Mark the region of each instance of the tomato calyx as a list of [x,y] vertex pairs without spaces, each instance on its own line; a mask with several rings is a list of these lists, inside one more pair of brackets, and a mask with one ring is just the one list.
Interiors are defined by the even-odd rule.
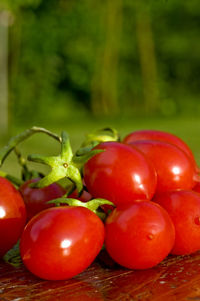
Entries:
[[95,213],[98,217],[104,221],[106,219],[107,215],[106,213],[101,210],[101,206],[106,205],[110,205],[114,207],[115,205],[111,202],[105,199],[100,198],[96,198],[91,200],[87,202],[83,202],[77,199],[72,198],[62,197],[63,198],[58,198],[50,201],[46,203],[52,204],[52,203],[56,205],[56,206],[60,206],[63,204],[71,206],[80,207],[84,207],[90,210]]
[[22,260],[20,255],[19,244],[19,240],[3,257],[4,262],[5,262],[12,266],[16,268],[21,266],[22,264]]
[[105,128],[93,131],[92,133],[87,134],[85,139],[76,153],[77,156],[82,155],[88,152],[89,151],[98,144],[102,142],[111,141],[120,141],[120,137],[118,131],[115,129],[111,127],[107,127]]
[[105,128],[93,131],[92,133],[86,135],[86,139],[85,140],[82,144],[83,147],[88,145],[95,141],[96,142],[101,143],[99,142],[114,141],[119,141],[120,139],[119,134],[117,130],[111,127],[107,127]]
[[34,178],[38,177],[42,177],[43,175],[37,171],[33,170],[29,170],[27,166],[27,161],[22,155],[17,146],[24,141],[33,135],[37,133],[43,133],[53,138],[59,142],[61,141],[61,138],[56,134],[44,128],[33,126],[32,128],[28,129],[17,135],[11,138],[8,142],[8,144],[3,147],[0,151],[0,167],[2,166],[5,160],[12,151],[14,151],[15,155],[17,156],[18,162],[21,167],[22,171],[22,180],[15,177],[7,173],[2,171],[0,172],[0,176],[1,176],[7,179],[12,182],[15,186],[19,187],[23,182],[24,181]]
[[60,180],[64,178],[68,178],[71,182],[75,184],[79,194],[82,192],[83,186],[81,172],[83,165],[92,157],[103,150],[92,150],[85,153],[81,155],[73,155],[72,149],[68,135],[64,130],[61,134],[61,153],[57,156],[45,156],[34,154],[28,156],[28,160],[31,161],[48,165],[51,169],[51,171],[39,181],[30,185],[30,187],[42,188]]

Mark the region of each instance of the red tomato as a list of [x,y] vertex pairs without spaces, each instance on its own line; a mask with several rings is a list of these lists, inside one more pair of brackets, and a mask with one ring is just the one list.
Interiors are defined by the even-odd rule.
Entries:
[[195,186],[194,185],[193,190],[199,193],[200,193],[200,182],[197,182]]
[[143,152],[152,163],[157,173],[157,187],[156,192],[160,192],[168,190],[183,189],[192,189],[194,186],[198,177],[196,170],[193,164],[187,155],[179,148],[174,145],[165,142],[153,140],[145,140],[141,141],[136,141],[131,143],[132,146]]
[[175,228],[175,243],[171,253],[178,255],[183,255],[190,254],[200,249],[200,195],[193,191],[179,190],[181,191],[171,191],[156,195],[154,201],[156,202],[166,209],[170,216],[174,224]]
[[131,204],[134,200],[141,199],[151,199],[155,192],[157,180],[156,174],[154,168],[142,153],[130,146],[116,142],[104,142],[96,146],[95,149],[102,149],[104,151],[96,155],[90,159],[88,161],[85,165],[83,170],[84,178],[88,191],[92,194],[93,197],[100,198],[104,198],[109,200],[117,206]]
[[19,239],[24,227],[26,219],[26,212],[24,203],[22,198],[20,194],[16,189],[7,179],[0,177],[0,243],[0,258],[10,249],[11,249],[18,240]]
[[66,193],[65,189],[63,187],[56,183],[54,183],[50,185],[43,188],[32,188],[29,186],[30,184],[38,181],[39,179],[37,178],[35,179],[29,180],[24,183],[19,189],[20,192],[24,200],[26,206],[27,214],[27,220],[31,219],[34,215],[43,210],[51,207],[55,205],[51,204],[47,204],[48,201],[61,197]]
[[76,189],[67,197],[70,198],[74,198],[79,200],[83,202],[86,202],[92,199],[92,195],[87,191],[84,189],[81,194],[82,195],[78,196],[78,193]]
[[156,130],[137,130],[139,131],[135,131],[127,135],[123,140],[124,143],[128,143],[129,144],[132,142],[142,140],[157,140],[173,144],[174,145],[175,145],[184,151],[191,159],[195,166],[196,166],[196,164],[194,156],[191,150],[187,144],[181,139],[173,134],[167,132]]
[[105,204],[100,206],[104,213],[106,213],[106,215],[108,215],[113,211],[115,207],[111,205]]
[[20,251],[23,262],[32,273],[41,278],[51,280],[58,280],[70,278],[78,274],[88,267],[93,261],[101,249],[104,241],[104,226],[102,221],[93,212],[88,209],[83,207],[62,206],[47,209],[42,211],[30,220],[26,226],[22,235],[20,243]]
[[132,269],[144,269],[153,267],[162,261],[170,252],[174,244],[175,235],[174,226],[167,212],[160,206],[150,201],[140,201],[132,203],[132,205],[124,209],[116,208],[109,216],[106,221],[106,227],[105,225],[106,233],[105,244],[108,252],[112,259],[122,266]]

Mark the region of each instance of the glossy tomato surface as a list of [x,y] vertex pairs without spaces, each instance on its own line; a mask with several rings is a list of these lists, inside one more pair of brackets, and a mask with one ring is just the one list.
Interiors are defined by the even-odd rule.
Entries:
[[39,181],[39,180],[40,179],[36,178],[35,179],[29,180],[24,183],[19,189],[20,192],[24,200],[26,206],[27,214],[27,220],[31,219],[34,215],[43,210],[55,206],[52,204],[47,204],[48,201],[61,197],[66,193],[66,191],[63,187],[56,183],[54,183],[50,185],[43,188],[31,188],[29,185],[32,183]]
[[89,161],[85,164],[83,172],[85,184],[88,190],[92,195],[94,197],[98,198],[98,197],[107,199],[114,203],[117,206],[130,204],[137,199],[151,199],[154,194],[156,188],[157,178],[154,168],[141,152],[127,145],[116,142],[103,142],[94,148],[105,150],[88,160]]
[[148,140],[143,140],[139,141],[135,141],[130,144],[145,154],[147,158],[151,161],[157,173],[157,185],[156,192],[160,192],[169,190],[180,189],[192,189],[198,179],[198,176],[195,167],[188,156],[179,148],[174,145],[164,142],[160,141]]
[[0,177],[0,257],[2,257],[19,239],[24,227],[26,219],[26,214],[25,205],[22,198],[20,194],[13,185],[7,179]]
[[117,208],[110,214],[106,221],[106,234],[105,243],[107,251],[114,261],[123,266],[132,269],[144,269],[153,267],[163,260],[170,252],[174,244],[175,235],[174,226],[167,212],[160,206],[150,201],[139,201],[126,208],[121,209]]
[[126,136],[123,140],[124,143],[129,143],[140,140],[157,140],[165,142],[170,143],[178,147],[184,151],[191,159],[195,166],[196,164],[195,159],[192,151],[188,145],[180,138],[173,134],[166,132],[158,130],[140,130],[132,132]]
[[42,211],[30,220],[23,232],[20,244],[20,250],[22,259],[27,268],[34,274],[39,277],[44,279],[55,280],[68,279],[78,274],[88,267],[93,261],[101,249],[104,241],[104,226],[101,220],[91,211],[86,208],[80,207],[61,206],[47,209]]
[[193,253],[200,249],[200,194],[192,191],[179,190],[181,191],[171,191],[157,195],[154,200],[156,202],[166,209],[170,216],[174,224],[175,228],[175,243],[171,253],[178,255],[184,255]]

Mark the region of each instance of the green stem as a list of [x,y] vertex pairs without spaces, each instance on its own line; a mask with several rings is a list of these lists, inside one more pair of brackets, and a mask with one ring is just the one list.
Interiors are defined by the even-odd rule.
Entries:
[[61,158],[67,162],[70,161],[73,156],[72,148],[71,147],[70,140],[68,134],[64,131],[62,131],[61,136]]
[[11,182],[18,187],[22,185],[23,183],[23,181],[11,175],[10,175],[7,173],[0,170],[0,176],[5,178],[9,180]]
[[0,152],[0,165],[1,167],[3,163],[6,158],[9,154],[17,145],[25,140],[31,136],[36,133],[44,133],[50,136],[60,142],[61,142],[61,138],[57,135],[43,128],[33,126],[32,128],[28,129],[16,136],[11,138],[6,146],[1,149]]
[[109,127],[105,128],[102,129],[98,130],[97,130],[87,135],[85,140],[82,144],[82,147],[84,147],[88,145],[95,143],[93,142],[98,142],[98,143],[102,142],[111,141],[119,141],[120,139],[118,131],[116,129]]
[[82,156],[88,153],[97,145],[102,142],[115,141],[120,141],[119,133],[118,133],[116,129],[108,127],[109,128],[105,128],[98,130],[94,131],[94,132],[87,135],[86,136],[86,137],[80,148],[77,150],[76,155],[77,156]]
[[106,216],[106,214],[105,213],[98,210],[100,206],[105,205],[105,204],[112,205],[114,208],[114,204],[108,200],[99,198],[93,199],[87,202],[83,202],[79,200],[73,198],[69,198],[61,197],[63,198],[58,198],[50,201],[47,203],[54,204],[57,206],[61,206],[62,204],[66,204],[70,206],[75,206],[84,207],[90,210],[96,214],[97,215],[103,220],[105,220]]
[[17,157],[19,165],[21,166],[22,170],[22,178],[23,180],[27,180],[31,178],[32,176],[32,172],[30,172],[28,168],[26,163],[27,163],[26,159],[22,156],[21,152],[19,151],[17,147],[16,148],[15,146],[14,151]]

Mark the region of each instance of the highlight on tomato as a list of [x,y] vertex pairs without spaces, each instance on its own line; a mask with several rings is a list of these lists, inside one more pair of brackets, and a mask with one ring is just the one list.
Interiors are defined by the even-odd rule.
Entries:
[[112,202],[117,206],[122,206],[130,204],[135,200],[139,199],[150,200],[155,193],[157,182],[157,176],[153,166],[143,154],[135,148],[118,142],[105,142],[97,145],[94,149],[102,149],[103,151],[95,155],[87,161],[83,169],[84,180],[87,188],[93,197],[106,199]]
[[24,227],[26,220],[26,211],[24,202],[20,194],[13,184],[6,179],[0,176],[0,243],[0,257],[2,257],[7,251],[13,247],[20,237]]
[[200,194],[190,190],[177,190],[175,191],[170,191],[156,195],[153,200],[160,205],[167,211],[171,218],[175,227],[175,243],[171,252],[172,254],[179,255],[184,255],[193,253],[200,250]]
[[173,223],[166,210],[157,204],[150,201],[138,201],[123,209],[115,208],[107,218],[105,228],[106,232],[105,243],[106,249],[112,259],[122,266],[131,269],[145,269],[153,267],[159,263],[169,254],[173,247],[175,239],[175,232]]

